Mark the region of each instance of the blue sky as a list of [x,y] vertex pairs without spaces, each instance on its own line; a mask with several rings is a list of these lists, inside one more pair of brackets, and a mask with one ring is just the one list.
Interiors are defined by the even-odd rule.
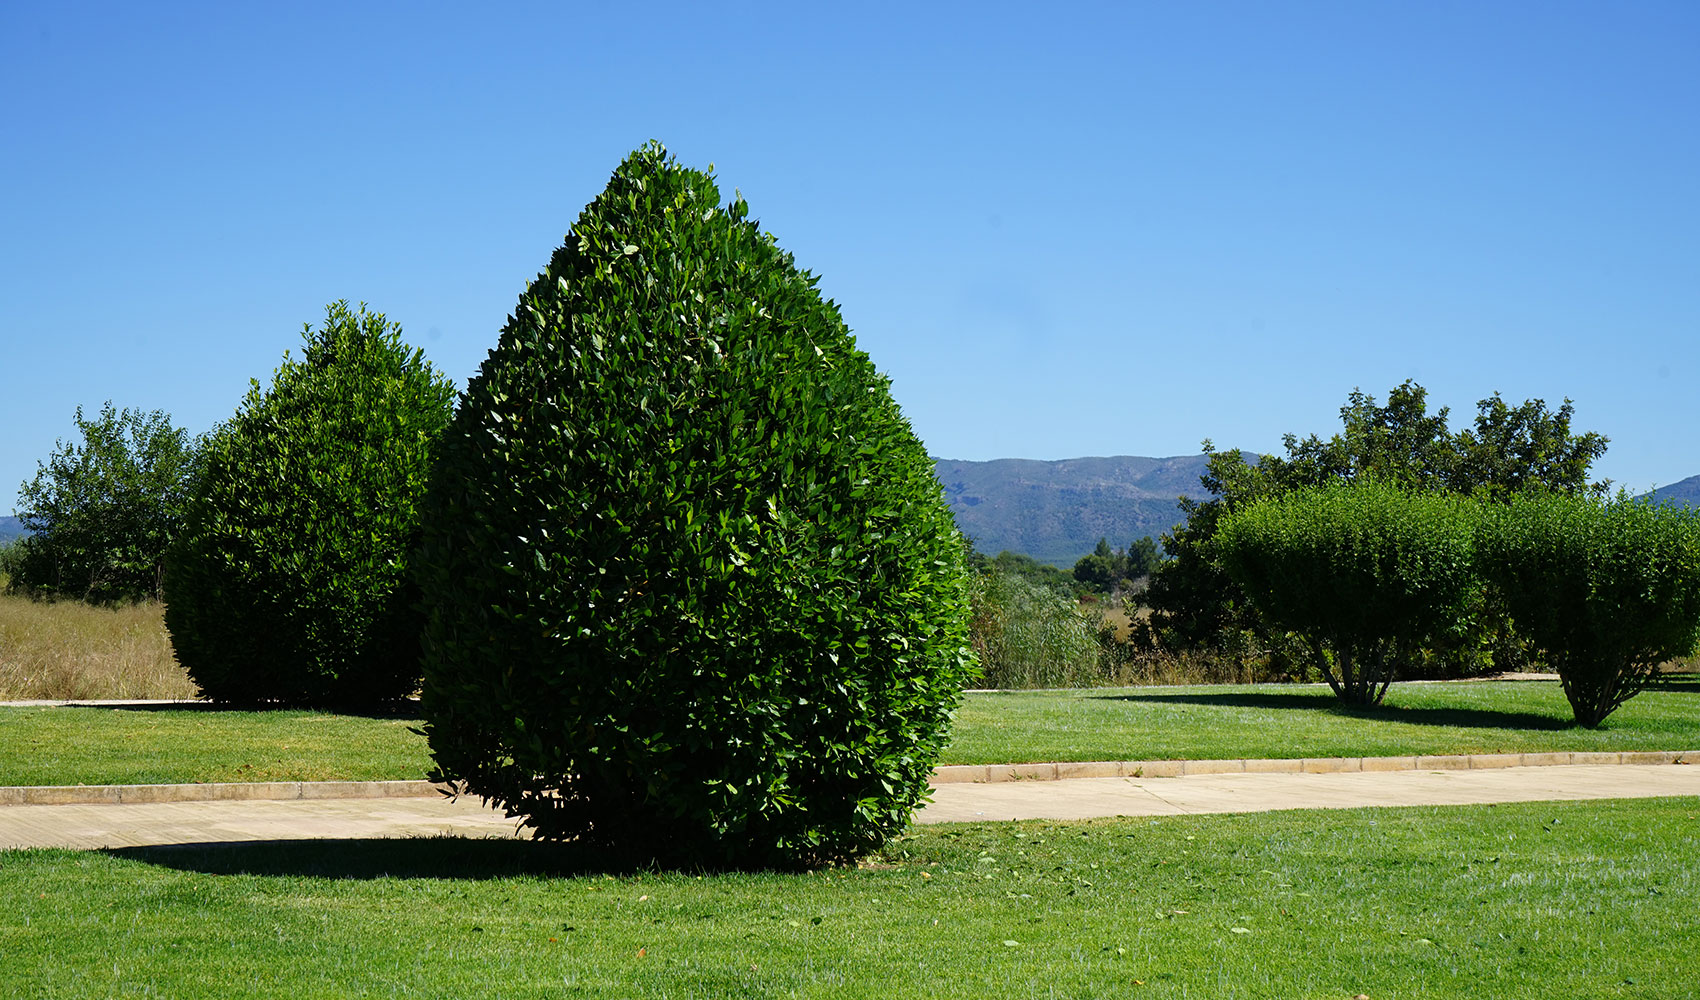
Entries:
[[194,432],[224,418],[336,298],[387,312],[439,367],[462,381],[476,370],[521,291],[628,150],[656,137],[685,163],[714,170],[837,302],[933,455],[962,459],[1194,454],[1201,443],[1278,452],[1283,432],[1331,433],[1354,386],[1377,395],[1412,377],[1462,425],[1481,397],[1575,399],[1576,426],[1613,439],[1596,472],[1637,490],[1700,473],[1700,426],[1693,401],[1700,351],[1700,4],[1543,3],[694,4],[7,4],[0,7],[0,92],[6,93],[0,191],[0,510],[71,427],[76,405],[162,408]]

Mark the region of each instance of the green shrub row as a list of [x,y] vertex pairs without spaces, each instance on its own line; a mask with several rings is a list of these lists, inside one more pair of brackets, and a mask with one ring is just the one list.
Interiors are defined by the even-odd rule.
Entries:
[[1610,502],[1584,495],[1529,492],[1498,503],[1453,494],[1416,492],[1371,480],[1303,489],[1251,504],[1227,515],[1218,526],[1212,554],[1268,621],[1297,635],[1311,651],[1315,665],[1342,699],[1357,704],[1377,704],[1403,667],[1431,649],[1477,642],[1481,607],[1498,606],[1559,673],[1578,722],[1592,728],[1641,687],[1661,662],[1691,653],[1700,641],[1700,514],[1622,497]]

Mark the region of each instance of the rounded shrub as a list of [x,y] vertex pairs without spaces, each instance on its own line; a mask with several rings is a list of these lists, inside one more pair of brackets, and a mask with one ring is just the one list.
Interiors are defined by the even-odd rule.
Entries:
[[924,449],[817,281],[750,220],[742,198],[722,207],[711,175],[682,167],[653,143],[627,157],[523,296],[457,409],[434,471],[417,571],[427,614],[423,710],[437,777],[500,805],[544,839],[570,839],[658,863],[784,867],[850,859],[876,847],[905,824],[920,801],[964,682],[971,676],[963,547]]
[[1315,664],[1338,696],[1353,704],[1378,704],[1403,664],[1417,658],[1437,637],[1469,625],[1469,611],[1481,591],[1472,560],[1479,505],[1471,499],[1452,494],[1410,492],[1374,480],[1301,489],[1234,510],[1221,521],[1212,546],[1225,571],[1270,623],[1299,635],[1315,656]]
[[166,622],[179,660],[206,697],[225,702],[357,705],[403,696],[418,688],[420,621],[407,564],[418,534],[418,506],[429,472],[431,449],[451,416],[454,389],[382,314],[331,304],[322,329],[305,328],[302,358],[285,357],[268,391],[255,382],[234,417],[211,435],[192,485],[182,533],[167,554],[165,573]]
[[1519,632],[1529,637],[1559,674],[1576,721],[1587,728],[1596,728],[1612,711],[1642,689],[1662,662],[1691,654],[1700,642],[1700,511],[1623,498],[1606,504],[1591,497],[1532,493],[1495,507],[1483,523],[1477,562],[1507,608]]

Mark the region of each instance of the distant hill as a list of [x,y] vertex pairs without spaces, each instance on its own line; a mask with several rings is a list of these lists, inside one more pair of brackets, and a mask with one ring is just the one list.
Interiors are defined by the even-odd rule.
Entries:
[[0,544],[8,542],[15,538],[27,533],[19,519],[14,516],[0,516]]
[[935,458],[936,470],[960,527],[980,551],[991,556],[1008,549],[1066,569],[1092,550],[1101,536],[1119,549],[1147,535],[1157,538],[1183,519],[1176,504],[1181,495],[1205,498],[1199,479],[1208,462],[1204,455],[1163,458],[1127,456],[1046,461],[1011,459],[976,462]]
[[1654,490],[1651,495],[1655,501],[1663,502],[1686,503],[1700,508],[1700,475],[1696,475],[1672,484]]

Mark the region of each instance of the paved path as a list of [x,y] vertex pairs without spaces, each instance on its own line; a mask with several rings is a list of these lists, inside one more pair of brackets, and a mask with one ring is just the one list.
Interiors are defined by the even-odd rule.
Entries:
[[1641,797],[1700,796],[1700,766],[1667,764],[1663,765],[1570,765],[1461,770],[1413,770],[1322,773],[1223,773],[1164,778],[1075,778],[1053,781],[1010,781],[974,784],[954,783],[934,786],[934,801],[916,818],[921,822],[1033,819],[1080,819],[1108,816],[1142,816],[1265,811],[1300,808],[1340,808]]
[[[1113,777],[1040,781],[955,782],[934,786],[934,802],[917,815],[919,823],[1047,818],[1056,819],[1263,811],[1298,808],[1332,808],[1639,797],[1700,796],[1700,765],[1571,765],[1460,770],[1318,773],[1226,773],[1157,778]],[[480,837],[516,837],[515,822],[469,798],[454,803],[438,795],[369,798],[186,801],[0,806],[0,847],[67,847],[84,849],[164,844],[322,838],[362,838],[449,835]]]

